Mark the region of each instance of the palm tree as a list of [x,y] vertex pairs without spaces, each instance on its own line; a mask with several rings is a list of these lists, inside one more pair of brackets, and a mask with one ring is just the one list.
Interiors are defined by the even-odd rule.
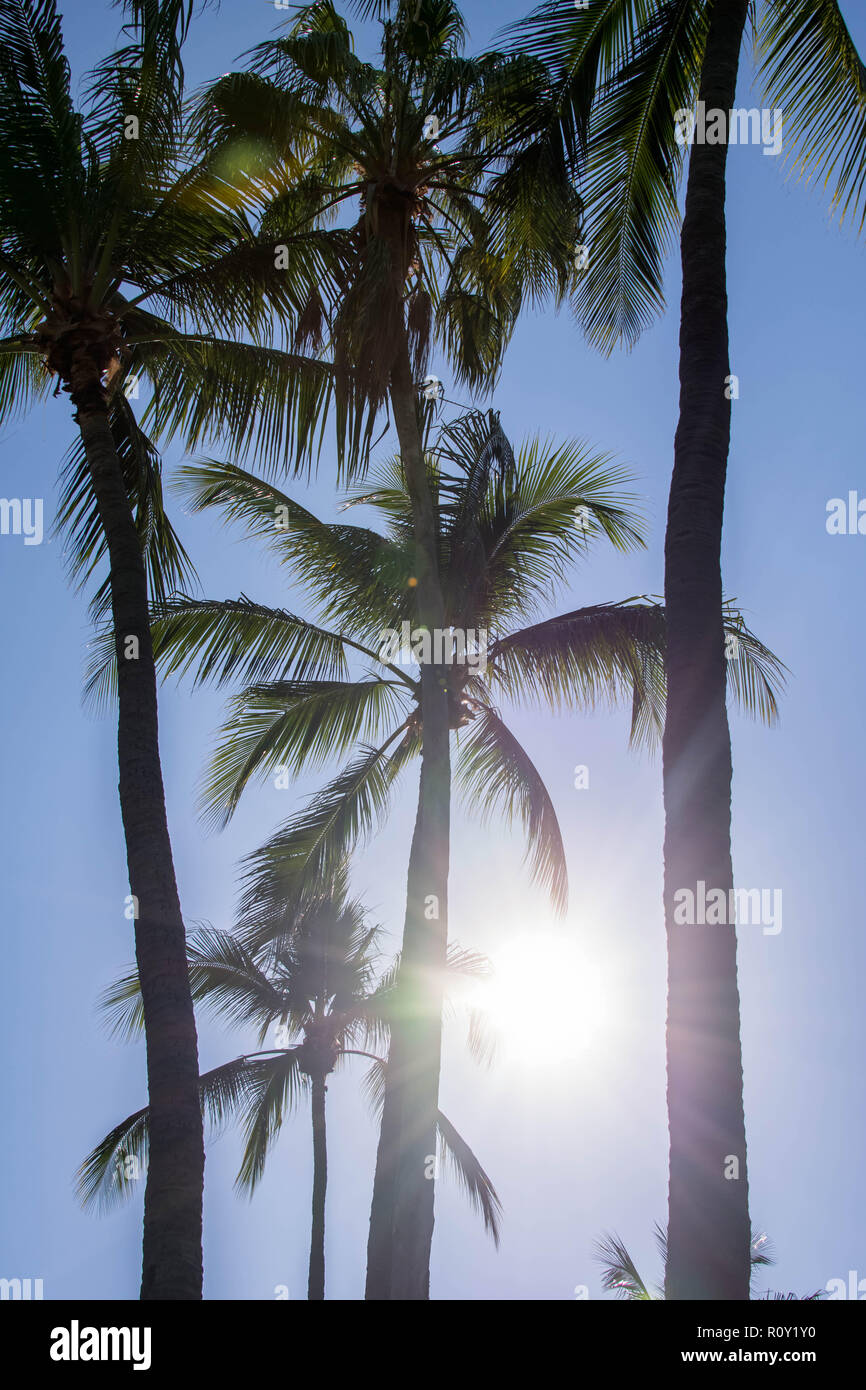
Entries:
[[[605,1290],[615,1292],[618,1297],[631,1301],[663,1301],[667,1296],[662,1286],[652,1287],[645,1283],[627,1249],[617,1235],[606,1235],[596,1243],[596,1257],[603,1266],[602,1283]],[[764,1300],[797,1299],[798,1295],[768,1292],[756,1295],[752,1289],[758,1269],[775,1264],[775,1257],[765,1234],[752,1231],[750,1238],[750,1298]],[[663,1268],[667,1265],[667,1236],[662,1227],[656,1223],[654,1233]],[[805,1302],[823,1298],[823,1290],[802,1297]]]
[[[472,60],[463,56],[464,20],[452,0],[371,0],[358,8],[382,20],[380,65],[360,61],[347,25],[328,0],[319,0],[299,11],[284,36],[254,49],[250,71],[231,74],[210,87],[200,108],[199,137],[213,166],[237,181],[240,168],[246,195],[261,208],[260,234],[279,249],[286,235],[327,237],[344,255],[336,296],[308,278],[306,303],[295,321],[295,343],[331,352],[339,447],[352,460],[369,440],[375,413],[386,402],[393,414],[411,508],[418,621],[432,634],[445,632],[447,602],[437,570],[437,507],[425,470],[419,390],[434,345],[445,353],[456,380],[476,391],[490,391],[524,294],[564,293],[574,276],[572,245],[580,206],[562,167],[522,167],[508,179],[509,197],[493,202],[485,192],[490,170],[501,162],[505,116],[531,105],[538,93],[539,66],[493,53]],[[413,841],[408,876],[403,958],[406,990],[416,989],[413,1051],[424,1058],[402,1114],[390,1082],[383,1126],[400,1158],[393,1217],[374,1223],[380,1232],[395,1230],[373,1262],[375,1288],[425,1298],[433,1216],[433,1187],[425,1180],[421,1134],[433,1124],[438,1080],[440,1002],[429,991],[442,966],[446,931],[449,848],[449,674],[438,662],[425,662],[419,674],[424,725],[418,834]],[[431,934],[424,914],[429,898],[437,902],[441,931]],[[325,230],[338,212],[354,207],[354,225]],[[544,185],[543,230],[533,194]],[[300,302],[302,277],[293,281]]]
[[[269,305],[291,316],[290,292],[248,225],[229,186],[189,161],[184,148],[182,48],[195,0],[127,0],[126,45],[98,65],[84,110],[75,108],[55,0],[0,0],[0,415],[27,409],[43,396],[52,376],[70,399],[78,434],[65,473],[58,520],[70,536],[72,570],[85,580],[107,559],[111,573],[96,595],[97,613],[111,607],[119,673],[118,751],[120,796],[144,1006],[153,1144],[144,1215],[142,1298],[201,1298],[201,1203],[203,1155],[195,1023],[186,970],[184,930],[167,825],[158,739],[157,701],[147,595],[160,598],[190,578],[190,565],[163,509],[159,455],[130,407],[141,381],[171,394],[178,413],[169,426],[195,433],[218,421],[237,447],[250,436],[250,405],[262,392],[280,403],[281,419],[308,418],[329,389],[327,371],[267,343],[224,339],[226,326],[266,333]],[[307,238],[286,253],[329,277],[323,251]]]
[[[681,240],[680,412],[675,442],[665,550],[667,712],[663,745],[668,1001],[667,1055],[670,1150],[667,1297],[745,1299],[749,1293],[749,1222],[735,929],[678,927],[673,915],[676,892],[701,880],[728,893],[733,884],[730,839],[731,751],[725,697],[721,545],[732,392],[727,322],[725,201],[727,142],[694,144],[690,154]],[[689,111],[697,98],[727,121],[734,104],[739,58],[750,0],[600,0],[577,9],[566,0],[554,0],[514,27],[514,43],[549,67],[547,100],[523,121],[523,139],[552,146],[568,160],[585,199],[585,269],[575,305],[590,340],[610,351],[618,340],[633,341],[663,304],[661,261],[680,218],[677,200]],[[784,113],[784,129],[800,171],[822,175],[836,210],[863,226],[865,213],[866,73],[835,0],[764,0],[753,17],[765,105]],[[739,1165],[738,1180],[729,1180],[731,1159]]]
[[[243,681],[247,687],[233,700],[202,795],[206,815],[225,824],[253,776],[288,777],[351,751],[354,758],[246,863],[238,924],[245,942],[256,950],[281,930],[283,903],[307,882],[328,876],[385,815],[394,784],[426,742],[421,683],[410,654],[395,651],[395,634],[404,625],[419,634],[412,500],[397,458],[363,491],[356,489],[350,500],[376,509],[385,530],[322,522],[276,487],[232,465],[210,461],[182,469],[184,487],[195,510],[217,506],[267,541],[300,574],[322,617],[318,623],[251,602],[175,598],[159,608],[153,632],[157,662],[164,674],[194,673],[196,680]],[[588,707],[625,696],[632,700],[632,738],[647,741],[660,732],[663,706],[664,609],[653,601],[595,605],[527,624],[542,611],[574,562],[602,537],[621,549],[640,541],[623,470],[574,441],[557,447],[530,439],[515,456],[495,414],[469,413],[441,430],[425,456],[429,485],[437,501],[438,555],[448,629],[482,638],[484,668],[470,655],[448,669],[449,726],[458,753],[453,775],[470,809],[523,822],[533,876],[562,910],[566,899],[565,861],[555,809],[535,766],[502,719],[498,701]],[[397,1105],[416,1105],[411,1138],[416,1162],[433,1150],[435,1122],[416,1100],[420,1078],[431,1061],[418,1030],[419,996],[427,1023],[435,1000],[438,1056],[447,929],[429,880],[423,880],[429,955],[404,956],[391,1046],[368,1249],[368,1296],[402,1296],[382,1286],[382,1245],[396,1240],[393,1207],[403,1152],[389,1121]],[[726,620],[740,642],[740,659],[729,663],[732,686],[747,708],[772,721],[781,667],[730,611]],[[89,690],[105,694],[111,687],[111,643],[107,636],[97,645]],[[427,824],[422,785],[414,838],[423,837]],[[450,799],[450,756],[443,772]]]
[[[193,997],[235,1026],[256,1026],[260,1045],[276,1027],[279,1047],[242,1055],[200,1077],[201,1108],[216,1125],[240,1118],[247,1139],[236,1186],[251,1196],[264,1172],[267,1157],[302,1093],[310,1092],[313,1151],[312,1212],[308,1300],[325,1298],[325,1206],[327,1182],[326,1098],[328,1077],[349,1058],[362,1057],[371,1063],[363,1084],[374,1107],[380,1104],[387,1063],[369,1048],[386,1046],[396,970],[393,966],[374,980],[379,928],[367,926],[362,904],[346,897],[345,875],[339,872],[331,884],[286,907],[281,935],[255,954],[228,932],[204,928],[189,940],[189,968]],[[79,1188],[83,1204],[107,1203],[133,1191],[132,1174],[146,1164],[150,1115],[146,1108],[128,1117],[97,1145],[80,1169]],[[440,1153],[449,1157],[463,1187],[498,1246],[501,1206],[493,1185],[471,1149],[442,1112],[437,1113]],[[104,1001],[115,1032],[132,1034],[141,1028],[140,986],[135,970],[107,990]],[[485,958],[452,947],[448,971],[462,975],[485,973]]]

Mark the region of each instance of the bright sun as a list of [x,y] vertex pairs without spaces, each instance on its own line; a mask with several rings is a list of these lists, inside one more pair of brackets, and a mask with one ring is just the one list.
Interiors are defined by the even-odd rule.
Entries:
[[494,973],[488,979],[478,982],[471,991],[471,1003],[487,1015],[498,1040],[499,1056],[534,1067],[583,1057],[600,1042],[609,1018],[602,976],[573,939],[554,931],[527,931],[489,953]]

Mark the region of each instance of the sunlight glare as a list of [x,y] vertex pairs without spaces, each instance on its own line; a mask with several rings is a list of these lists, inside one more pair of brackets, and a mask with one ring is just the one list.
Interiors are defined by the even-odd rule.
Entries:
[[485,1012],[498,1041],[498,1056],[534,1067],[584,1057],[600,1043],[608,1017],[602,974],[574,939],[555,931],[526,931],[489,954],[493,970],[491,977],[479,983],[473,994],[472,1005]]

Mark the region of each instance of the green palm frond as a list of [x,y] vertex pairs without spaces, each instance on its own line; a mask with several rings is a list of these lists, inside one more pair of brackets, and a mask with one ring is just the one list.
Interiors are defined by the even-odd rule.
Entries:
[[576,705],[587,710],[633,696],[635,684],[647,687],[647,699],[654,693],[651,677],[657,679],[660,659],[663,655],[664,612],[660,605],[629,602],[594,605],[549,619],[499,638],[489,648],[485,680],[492,690],[505,694],[512,701],[531,704],[544,702],[556,709]]
[[[236,679],[257,683],[281,678],[289,671],[299,680],[345,679],[348,675],[347,651],[357,651],[375,660],[375,653],[288,612],[259,605],[244,596],[237,600],[198,600],[181,595],[154,607],[152,632],[156,662],[164,677],[191,675],[195,686],[213,680],[219,686]],[[91,643],[85,674],[84,698],[98,707],[116,694],[116,673],[113,629],[103,626]]]
[[[615,604],[596,605],[551,619],[496,640],[489,648],[485,682],[492,690],[504,693],[511,701],[533,704],[543,700],[555,708],[577,705],[582,708],[610,705],[629,695],[632,700],[632,743],[653,746],[660,740],[664,717],[665,685],[664,677],[665,613],[661,603],[646,603],[631,599]],[[746,713],[772,726],[778,718],[778,700],[785,686],[785,666],[751,631],[732,602],[726,602],[723,617],[728,652],[727,677],[732,696]]]
[[[242,1103],[245,1108],[242,1120],[242,1130],[246,1143],[236,1182],[236,1189],[252,1196],[263,1174],[270,1147],[278,1136],[284,1121],[294,1109],[302,1092],[309,1088],[308,1078],[300,1071],[297,1049],[290,1049],[266,1058],[240,1058],[243,1079],[242,1092],[234,1102],[233,1075],[226,1078],[227,1093],[225,1099],[219,1093],[213,1103],[228,1113]],[[229,1069],[238,1064],[229,1064]]]
[[[81,163],[81,123],[73,104],[70,87],[70,67],[64,51],[61,23],[54,0],[0,0],[0,50],[4,54],[0,72],[0,121],[5,135],[0,148],[0,204],[4,236],[15,227],[26,230],[34,245],[43,251],[57,246],[71,209],[81,200],[83,179]],[[16,218],[15,193],[25,201]]]
[[860,233],[866,221],[866,69],[853,41],[836,0],[765,0],[760,12],[757,47],[764,104],[782,110],[789,162],[797,175],[820,180],[841,220],[850,219]]
[[696,91],[705,31],[705,6],[692,0],[656,0],[651,4],[630,0],[596,0],[584,10],[559,0],[550,0],[508,29],[509,46],[545,65],[549,79],[541,100],[516,123],[525,149],[546,143],[578,182],[583,205],[580,220],[572,222],[575,255],[583,251],[581,263],[576,260],[571,289],[576,310],[589,340],[609,352],[620,340],[629,345],[663,308],[662,264],[679,221],[677,194],[683,151],[675,139],[674,112],[692,105]]
[[[195,569],[164,508],[161,457],[139,424],[122,390],[115,394],[110,417],[112,435],[132,507],[146,565],[150,594],[155,602],[165,601],[171,592],[196,582]],[[83,587],[106,562],[107,546],[91,485],[90,473],[82,441],[78,436],[69,449],[62,472],[55,531],[64,537],[70,577]],[[110,583],[107,573],[94,595],[90,611],[98,621],[110,608]]]
[[227,932],[204,927],[188,938],[188,953],[190,981],[194,1002],[203,1002],[216,1014],[234,1026],[255,1025],[259,1033],[259,1043],[263,1042],[268,1028],[273,1021],[287,1013],[285,990],[277,987],[273,978],[260,967],[241,941]]
[[339,634],[332,633],[288,612],[259,605],[242,595],[239,600],[221,602],[180,597],[155,607],[153,629],[155,654],[160,669],[165,676],[192,674],[195,685],[213,680],[218,686],[233,680],[260,682],[282,678],[290,672],[296,680],[344,679],[348,675],[347,648],[359,648]]
[[[408,592],[407,582],[414,570],[411,549],[365,527],[326,524],[277,487],[236,466],[207,459],[179,470],[179,485],[195,512],[219,506],[227,519],[244,523],[249,533],[268,543],[285,563],[295,565],[301,582],[326,606],[331,620],[340,623],[352,622],[358,636],[381,630],[387,618],[393,618],[395,592]],[[360,615],[366,610],[370,616],[366,624]]]
[[570,441],[557,446],[534,437],[523,444],[517,454],[517,484],[511,489],[493,482],[482,513],[491,611],[488,626],[508,620],[525,620],[534,609],[548,602],[569,568],[586,555],[591,544],[603,537],[620,551],[643,545],[644,526],[636,507],[636,498],[621,487],[632,479],[630,473],[607,456],[595,453],[582,441]]
[[590,342],[608,352],[622,342],[629,347],[664,309],[663,264],[679,227],[680,218],[677,194],[685,149],[676,139],[675,114],[694,105],[706,32],[705,6],[692,0],[668,0],[653,6],[615,77],[600,89],[590,117],[586,160],[580,185],[586,211],[580,239],[587,250],[587,266],[576,271],[575,310]]
[[230,716],[219,733],[217,746],[202,787],[200,803],[205,819],[223,827],[231,818],[248,783],[254,777],[265,778],[279,768],[283,777],[297,777],[305,768],[320,766],[327,760],[344,756],[360,742],[369,743],[406,719],[405,689],[393,681],[373,677],[351,681],[281,681],[250,687],[230,702]]
[[[199,1089],[203,1113],[217,1132],[238,1115],[242,1120],[246,1144],[236,1186],[251,1194],[260,1178],[269,1147],[308,1084],[299,1067],[295,1049],[287,1049],[265,1056],[241,1056],[200,1076]],[[131,1195],[147,1161],[149,1109],[142,1109],[116,1126],[85,1159],[78,1174],[78,1195],[83,1205],[106,1207]],[[127,1165],[133,1168],[132,1174],[127,1174]]]
[[751,717],[758,719],[770,726],[775,725],[779,717],[778,701],[785,688],[787,668],[750,630],[732,603],[726,603],[724,613],[724,629],[726,636],[727,669],[728,687],[740,708]]
[[137,1190],[136,1184],[146,1167],[149,1143],[148,1128],[149,1111],[145,1108],[129,1116],[113,1129],[87,1156],[78,1170],[77,1179],[77,1194],[82,1207],[106,1210],[128,1198]]
[[128,1040],[142,1035],[144,1030],[144,1016],[138,971],[134,966],[105,990],[100,997],[98,1007],[103,1014],[110,1035],[119,1039]]
[[252,454],[273,470],[282,467],[302,472],[318,457],[327,421],[335,419],[339,467],[350,477],[364,462],[376,420],[351,387],[351,372],[340,377],[346,389],[336,409],[331,408],[337,370],[324,360],[270,346],[235,342],[205,336],[164,335],[137,343],[137,357],[153,384],[153,394],[143,420],[163,442],[179,437],[188,451],[195,451],[207,440],[214,440],[239,456]]
[[[38,352],[28,347],[25,338],[18,338],[0,340],[0,418],[7,420],[23,418],[36,403],[47,395],[50,379]],[[2,258],[0,258],[0,287],[2,287]]]

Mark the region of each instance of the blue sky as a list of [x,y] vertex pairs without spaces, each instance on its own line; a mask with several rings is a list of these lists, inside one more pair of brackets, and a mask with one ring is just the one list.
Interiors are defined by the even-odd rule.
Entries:
[[[862,828],[866,757],[861,721],[865,663],[859,611],[866,537],[827,535],[826,501],[866,487],[862,456],[862,247],[830,222],[819,195],[783,179],[779,162],[746,145],[729,154],[728,250],[732,369],[738,376],[724,541],[725,589],[792,672],[779,728],[769,731],[733,713],[735,871],[738,884],[782,889],[785,925],[776,937],[743,926],[739,958],[752,1221],[774,1239],[779,1261],[760,1286],[808,1293],[854,1268],[866,1277],[866,1224],[858,1179],[866,1162],[861,1062],[865,1051]],[[577,1285],[602,1296],[592,1241],[615,1229],[650,1277],[659,1270],[651,1226],[666,1217],[665,966],[661,889],[662,802],[659,760],[627,751],[627,711],[559,716],[517,713],[511,721],[545,777],[560,818],[569,860],[571,907],[558,927],[529,883],[516,837],[457,815],[449,909],[453,938],[491,954],[565,939],[581,973],[572,994],[537,972],[535,1013],[588,1014],[580,1048],[503,1060],[487,1072],[468,1059],[460,1026],[448,1027],[441,1104],[487,1165],[505,1205],[502,1247],[497,1254],[451,1183],[438,1183],[431,1293],[437,1298],[572,1299]],[[6,954],[0,986],[5,1124],[1,1275],[43,1278],[46,1298],[136,1298],[139,1284],[141,1198],[102,1218],[80,1212],[72,1194],[75,1167],[99,1136],[145,1100],[143,1044],[113,1044],[98,1020],[96,998],[133,957],[117,784],[114,716],[81,708],[82,671],[89,637],[85,599],[67,587],[59,541],[35,546],[0,536],[1,633],[7,674],[1,690],[5,825],[0,847],[0,906]],[[557,609],[662,590],[663,530],[677,408],[678,259],[667,265],[668,312],[630,353],[604,360],[585,345],[568,314],[528,313],[516,332],[494,400],[513,441],[530,434],[585,438],[633,468],[651,527],[647,549],[626,557],[599,548],[559,598]],[[268,1300],[280,1284],[305,1297],[310,1192],[309,1115],[303,1108],[286,1130],[253,1203],[232,1194],[240,1147],[229,1133],[208,1148],[205,1209],[205,1297]],[[290,791],[254,786],[227,832],[208,835],[195,817],[196,791],[224,697],[170,686],[160,693],[161,744],[176,865],[186,920],[231,925],[235,862],[293,812],[322,778],[313,775]],[[353,1071],[342,1072],[329,1085],[328,1296],[361,1297],[376,1136]],[[256,546],[210,517],[187,518],[176,499],[173,514],[208,594],[299,606],[303,600]],[[57,466],[74,433],[65,396],[2,429],[0,495],[45,498],[46,534],[55,511]],[[386,829],[354,859],[353,886],[387,928],[400,927],[416,787],[407,781]],[[191,84],[223,72],[279,18],[266,0],[225,0],[197,22],[186,56]],[[112,43],[119,18],[104,0],[69,0],[63,7],[68,48],[77,75]],[[466,1],[473,47],[524,10],[513,0],[492,6]],[[199,1044],[205,1068],[244,1050],[252,1041],[202,1019]],[[325,455],[314,484],[287,489],[324,515],[334,515],[333,459]],[[574,765],[590,767],[590,788],[574,789]],[[862,48],[866,20],[844,5]],[[739,100],[749,98],[747,57]],[[167,450],[169,476],[182,456]]]

